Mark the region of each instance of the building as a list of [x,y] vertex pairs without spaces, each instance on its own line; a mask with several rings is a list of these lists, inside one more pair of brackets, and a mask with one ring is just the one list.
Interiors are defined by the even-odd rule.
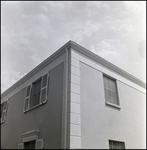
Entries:
[[131,149],[137,149],[146,148],[146,84],[140,80],[131,75],[102,58],[79,45],[72,41],[69,41],[57,51],[45,60],[22,78],[8,89],[1,94],[1,149],[29,149],[33,148],[40,149],[73,149],[116,149],[120,148]]

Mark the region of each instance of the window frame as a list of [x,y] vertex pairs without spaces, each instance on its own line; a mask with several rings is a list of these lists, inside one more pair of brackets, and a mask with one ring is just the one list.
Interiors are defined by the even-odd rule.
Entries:
[[[24,149],[25,147],[25,143],[29,143],[30,142],[35,141],[35,149],[39,148],[37,149],[43,149],[44,147],[44,139],[39,139],[39,135],[40,131],[38,130],[32,130],[30,131],[29,131],[25,133],[21,134],[21,143],[18,144],[18,149]],[[40,141],[40,145],[39,146],[41,147],[36,147],[39,145],[37,145]]]
[[[44,149],[44,139],[35,139],[37,140],[26,141],[28,142],[23,142],[18,144],[18,149],[25,149],[25,143],[29,143],[33,141],[35,142],[35,146],[34,144],[35,148],[33,149]],[[41,143],[41,147],[37,147],[39,146],[37,145],[40,141]]]
[[[31,93],[30,97],[30,101],[31,102],[33,95],[32,96],[33,84],[34,84],[41,80],[41,84],[42,86],[42,77],[39,78],[33,82],[32,81]],[[41,87],[40,88],[40,92],[37,93],[40,93],[39,103],[38,104],[31,107],[30,108],[30,103],[29,104],[29,110],[30,110],[37,107],[41,105],[40,101],[41,99]],[[35,94],[36,96],[36,93]]]
[[[23,110],[24,114],[25,113],[35,108],[41,106],[39,105],[44,105],[48,100],[48,94],[49,80],[49,72],[48,72],[44,74],[40,77],[31,83],[27,85],[29,86],[26,87],[25,98],[25,100]],[[40,95],[39,102],[38,104],[31,107],[30,108],[30,103],[32,99],[33,95],[32,91],[33,89],[33,84],[38,82],[39,81],[41,80]],[[41,100],[42,96],[42,92],[45,88],[46,89],[45,94],[46,92],[45,97],[45,99],[42,103],[42,98]],[[42,87],[43,83],[43,78],[46,74],[47,75],[46,84],[46,86]],[[28,97],[27,95],[27,91],[28,91],[27,89],[30,85],[30,89]],[[28,98],[28,102],[27,100]],[[26,106],[27,104],[27,108]]]
[[[23,143],[23,148],[26,149],[27,149],[26,146],[27,142],[29,144],[33,143],[34,144],[34,148],[32,149],[35,149],[36,141],[37,140],[33,140],[29,141]],[[30,148],[29,147],[29,149],[30,149]]]
[[[103,74],[103,85],[104,89],[103,87],[104,90],[105,102],[106,105],[111,106],[116,108],[121,109],[120,104],[119,96],[118,89],[117,79],[114,78],[106,74]],[[104,80],[106,79],[104,79],[105,77],[109,79],[114,81],[115,83],[116,93],[115,91],[116,94],[116,98],[118,99],[116,99],[118,104],[113,104],[115,103],[109,102],[106,98],[105,89],[106,89],[104,84]],[[111,91],[111,90],[110,89],[110,91]]]

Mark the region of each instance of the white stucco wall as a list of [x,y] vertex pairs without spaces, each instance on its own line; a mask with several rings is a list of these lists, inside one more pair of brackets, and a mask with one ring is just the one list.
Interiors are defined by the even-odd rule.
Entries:
[[[145,93],[146,89],[123,76],[103,66],[83,55],[79,53],[73,49],[71,49],[71,57],[75,63],[81,62],[79,67],[80,71],[79,75],[80,79],[77,79],[81,82],[79,83],[80,88],[79,92],[80,98],[79,104],[80,104],[79,122],[80,130],[80,136],[79,140],[77,140],[75,144],[81,142],[81,148],[88,149],[109,149],[109,141],[107,140],[112,140],[121,141],[125,142],[125,147],[128,149],[146,148],[146,134],[145,136],[146,130],[146,95]],[[105,104],[105,100],[103,80],[103,73],[108,75],[116,79],[119,97],[120,109],[109,106]]]
[[125,142],[125,146],[127,149],[146,148],[146,141],[145,136],[146,130],[145,125],[146,127],[145,116],[146,112],[145,107],[146,106],[145,95],[139,91],[121,82],[117,81],[118,90],[120,105],[121,109],[117,109],[113,107],[107,106],[105,103],[104,89],[103,80],[103,74],[97,70],[86,65],[81,63],[80,69],[81,93],[80,92],[81,98],[81,148],[87,149],[86,148],[92,149],[99,148],[97,149],[109,148],[108,140],[112,140],[121,141]]

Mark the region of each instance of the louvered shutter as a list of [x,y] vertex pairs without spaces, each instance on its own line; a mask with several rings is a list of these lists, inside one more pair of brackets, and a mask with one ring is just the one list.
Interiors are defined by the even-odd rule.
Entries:
[[41,92],[41,101],[39,102],[44,103],[47,101],[47,91],[48,87],[47,89],[48,85],[48,79],[49,73],[45,74],[43,77],[42,75],[42,79]]
[[25,98],[24,108],[24,112],[26,112],[29,108],[29,104],[31,95],[31,91],[32,85],[31,83],[28,87],[27,85]]
[[104,85],[105,95],[106,101],[112,103],[116,105],[119,105],[118,96],[117,94],[116,81],[106,76],[104,76]]
[[25,144],[22,143],[18,144],[18,149],[24,149],[24,145]]
[[124,142],[114,141],[109,140],[109,148],[112,149],[125,149],[125,143]]
[[38,139],[40,140],[36,140],[35,150],[36,149],[43,149],[44,147],[44,140],[42,139]]
[[4,102],[4,105],[2,115],[1,122],[4,122],[6,117],[8,106],[8,100]]

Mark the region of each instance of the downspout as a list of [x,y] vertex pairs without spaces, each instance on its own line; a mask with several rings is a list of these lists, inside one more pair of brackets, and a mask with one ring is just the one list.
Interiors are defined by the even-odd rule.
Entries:
[[66,147],[67,143],[67,102],[68,88],[68,50],[66,46],[65,51],[66,49],[66,53],[65,68],[65,123],[64,128],[65,126],[64,131],[64,149],[67,149],[67,145]]

